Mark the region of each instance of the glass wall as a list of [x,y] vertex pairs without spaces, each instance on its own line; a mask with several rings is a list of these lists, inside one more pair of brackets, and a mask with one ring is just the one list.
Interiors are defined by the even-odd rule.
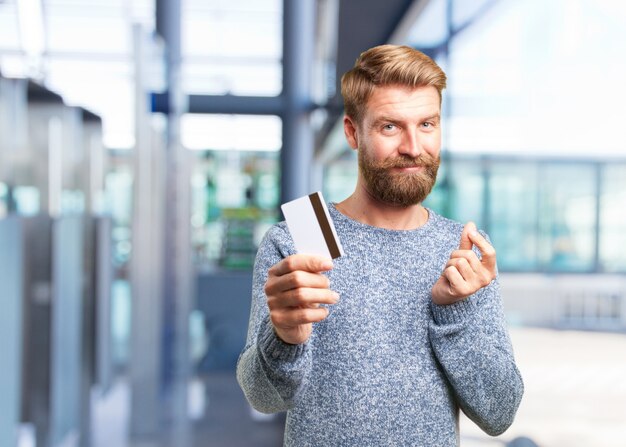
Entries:
[[257,248],[263,236],[269,227],[278,220],[279,180],[278,174],[279,166],[278,153],[265,151],[212,151],[200,151],[196,160],[192,182],[192,240],[196,265],[203,269],[223,268],[228,269],[251,269]]
[[491,237],[497,243],[500,268],[522,271],[532,271],[539,268],[538,255],[539,248],[538,221],[539,186],[539,170],[538,165],[527,161],[518,163],[495,161],[490,166],[489,175],[488,206],[488,230]]
[[608,272],[626,272],[626,164],[612,164],[604,167],[602,174],[600,201],[599,261],[602,270]]
[[538,256],[539,265],[547,270],[566,271],[596,271],[595,261],[596,207],[597,200],[595,174],[595,165],[544,164],[540,168],[541,185],[539,198],[538,221],[539,251]]
[[194,151],[193,173],[191,178],[192,198],[191,226],[194,257],[197,266],[202,269],[248,269],[252,267],[257,248],[267,229],[278,220],[279,182],[279,150],[282,144],[282,120],[274,115],[198,114],[184,114],[181,123],[182,146]]
[[485,228],[483,205],[485,206],[483,200],[486,184],[486,179],[483,173],[483,167],[480,160],[464,160],[460,159],[453,162],[450,159],[447,165],[447,172],[442,173],[444,182],[444,191],[447,192],[445,201],[447,209],[439,208],[438,211],[453,219],[465,221],[470,220],[474,221],[479,228]]

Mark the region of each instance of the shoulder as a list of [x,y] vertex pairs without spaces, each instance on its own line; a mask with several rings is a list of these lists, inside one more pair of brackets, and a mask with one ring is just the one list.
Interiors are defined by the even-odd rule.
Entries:
[[295,249],[293,241],[289,232],[285,221],[282,221],[273,225],[268,229],[263,238],[259,247],[259,251],[261,254],[266,251],[279,252],[282,257],[286,257],[292,254],[295,254]]
[[[431,223],[433,231],[437,238],[458,245],[461,234],[466,224],[452,219],[447,218],[437,213],[430,209],[428,209],[430,219],[432,219]],[[491,241],[487,233],[479,228],[478,229],[479,233],[489,241]]]
[[463,223],[450,219],[441,215],[430,209],[428,209],[429,214],[430,224],[437,235],[442,238],[453,238],[458,241],[457,237],[460,237],[464,227]]
[[285,221],[281,221],[272,225],[266,232],[265,237],[272,240],[280,240],[289,237],[288,229]]

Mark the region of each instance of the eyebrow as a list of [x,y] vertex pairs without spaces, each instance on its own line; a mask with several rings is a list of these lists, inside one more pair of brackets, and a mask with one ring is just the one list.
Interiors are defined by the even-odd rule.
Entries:
[[377,118],[371,123],[371,127],[377,127],[382,124],[385,123],[391,123],[395,124],[399,123],[400,120],[395,119],[388,116],[381,116]]
[[422,119],[422,121],[433,121],[433,120],[438,122],[439,121],[441,116],[440,113],[437,113],[430,115]]
[[[372,122],[371,126],[376,127],[383,123],[390,123],[397,124],[402,122],[402,119],[397,119],[387,115],[384,115],[377,118]],[[420,120],[422,122],[430,121],[434,121],[439,122],[441,117],[440,113],[435,113],[425,117]]]

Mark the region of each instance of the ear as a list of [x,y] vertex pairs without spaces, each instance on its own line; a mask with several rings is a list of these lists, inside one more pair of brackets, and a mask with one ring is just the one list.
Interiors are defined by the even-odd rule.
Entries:
[[348,143],[352,149],[358,149],[358,138],[356,125],[353,119],[346,115],[344,115],[343,123],[344,127],[344,132]]

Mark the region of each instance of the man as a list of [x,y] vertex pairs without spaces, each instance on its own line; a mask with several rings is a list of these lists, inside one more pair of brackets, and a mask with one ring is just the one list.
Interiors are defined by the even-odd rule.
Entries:
[[453,446],[459,443],[458,422],[459,407],[488,434],[498,435],[510,427],[524,390],[506,329],[498,287],[495,250],[472,222],[465,225],[451,221],[420,205],[433,188],[439,163],[441,94],[447,77],[431,59],[410,47],[385,45],[366,50],[341,80],[345,107],[344,128],[348,144],[358,152],[359,174],[355,192],[343,202],[328,206],[346,255],[334,260],[296,253],[284,221],[271,228],[260,246],[254,270],[252,307],[247,344],[238,362],[237,378],[251,406],[262,412],[288,411],[285,432],[286,446]]

